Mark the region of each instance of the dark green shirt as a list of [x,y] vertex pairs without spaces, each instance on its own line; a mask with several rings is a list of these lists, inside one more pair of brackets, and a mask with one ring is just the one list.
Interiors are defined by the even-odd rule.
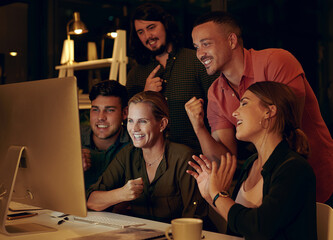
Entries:
[[125,146],[131,141],[126,129],[122,127],[121,132],[118,137],[115,143],[112,145],[105,151],[98,150],[95,145],[92,138],[92,131],[90,126],[81,126],[81,143],[83,147],[89,149],[91,153],[91,166],[88,170],[84,172],[85,186],[86,190],[91,185],[96,182],[105,170],[111,161],[121,149]]
[[[261,173],[263,177],[263,198],[261,206],[257,208],[247,208],[237,203],[231,207],[228,216],[228,225],[232,232],[237,233],[243,236],[247,239],[259,240],[264,239],[287,240],[296,240],[300,239],[305,240],[313,240],[317,239],[316,223],[316,199],[315,176],[313,170],[304,158],[290,149],[287,141],[282,141],[275,149],[265,164]],[[236,184],[233,195],[233,199],[235,199],[242,184],[246,180],[253,163],[257,158],[257,154],[254,155],[248,159],[244,166],[240,176],[240,181]]]
[[88,198],[92,191],[99,190],[106,191],[123,187],[128,180],[134,179],[142,177],[144,185],[143,193],[136,199],[129,202],[131,210],[130,214],[135,216],[170,223],[171,219],[182,217],[205,217],[207,214],[207,205],[202,198],[198,189],[194,178],[190,175],[186,173],[188,166],[188,162],[191,158],[193,151],[184,145],[167,141],[163,158],[157,169],[155,177],[150,184],[149,181],[143,156],[142,149],[134,147],[131,143],[121,150],[110,164],[102,176],[97,183],[91,186],[87,193]]
[[[201,150],[199,142],[195,134],[189,119],[185,110],[185,103],[193,97],[202,98],[205,103],[205,111],[206,113],[207,95],[207,91],[211,84],[219,75],[209,76],[207,73],[202,63],[197,59],[195,51],[190,49],[183,48],[178,51],[172,51],[169,55],[165,70],[162,66],[156,75],[167,81],[166,83],[163,83],[163,88],[162,92],[167,99],[170,112],[170,135],[169,139],[174,142],[182,143],[189,146],[197,152],[195,153],[201,153]],[[159,63],[158,61],[152,58],[148,64],[144,65],[139,64],[134,66],[128,74],[126,86],[130,97],[139,92],[143,91],[148,76]],[[209,129],[206,119],[205,119],[207,128]]]

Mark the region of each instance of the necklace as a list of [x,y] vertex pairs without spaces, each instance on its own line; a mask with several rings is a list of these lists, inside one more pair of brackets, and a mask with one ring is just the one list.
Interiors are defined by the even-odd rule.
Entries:
[[148,167],[151,167],[153,164],[162,159],[164,152],[162,152],[161,156],[152,162],[148,163],[146,160],[145,162]]

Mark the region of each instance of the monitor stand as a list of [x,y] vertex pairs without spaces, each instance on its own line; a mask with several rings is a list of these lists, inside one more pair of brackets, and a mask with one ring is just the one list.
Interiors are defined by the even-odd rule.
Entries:
[[25,146],[10,146],[8,150],[7,154],[4,160],[4,164],[0,170],[0,233],[8,235],[14,235],[32,233],[42,232],[49,231],[56,231],[56,229],[51,227],[46,226],[36,223],[9,224],[6,226],[8,209],[10,203],[15,183],[16,178],[22,155],[25,149]]

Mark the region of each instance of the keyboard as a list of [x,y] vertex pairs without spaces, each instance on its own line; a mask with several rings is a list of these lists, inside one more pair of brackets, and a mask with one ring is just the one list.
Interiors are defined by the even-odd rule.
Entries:
[[142,226],[146,224],[144,223],[137,222],[131,221],[123,220],[110,217],[103,216],[99,215],[96,215],[90,212],[88,212],[87,217],[82,217],[74,216],[74,220],[76,221],[80,221],[98,225],[102,225],[119,228],[124,228],[138,226]]

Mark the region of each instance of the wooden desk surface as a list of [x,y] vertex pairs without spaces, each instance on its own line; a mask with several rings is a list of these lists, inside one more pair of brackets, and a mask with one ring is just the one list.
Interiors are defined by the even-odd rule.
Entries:
[[[22,219],[9,221],[8,225],[9,224],[30,223],[37,223],[51,227],[56,229],[56,231],[50,232],[38,233],[26,234],[22,235],[10,236],[0,234],[0,239],[2,240],[9,239],[14,240],[18,239],[23,240],[23,239],[36,240],[40,239],[47,240],[59,240],[77,238],[90,235],[92,237],[88,239],[99,239],[94,237],[94,235],[105,232],[109,232],[115,230],[119,230],[119,228],[107,227],[108,226],[97,225],[81,222],[73,221],[73,217],[68,218],[70,220],[58,225],[60,218],[55,218],[51,216],[52,211],[44,210],[40,210],[42,211],[37,211],[39,214],[33,217]],[[147,228],[152,229],[159,230],[164,232],[169,225],[169,224],[138,218],[112,213],[103,212],[98,213],[102,216],[106,216],[115,217],[118,219],[128,220],[138,222],[142,222],[146,224],[139,228]],[[240,240],[244,238],[241,238],[212,232],[204,231],[205,240]]]

